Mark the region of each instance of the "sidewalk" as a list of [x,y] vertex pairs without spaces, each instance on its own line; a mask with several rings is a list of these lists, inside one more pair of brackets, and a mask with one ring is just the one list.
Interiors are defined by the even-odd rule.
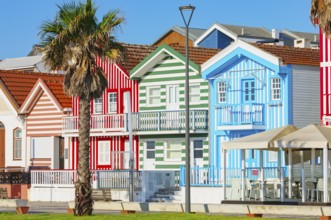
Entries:
[[[67,202],[28,202],[29,209],[28,213],[31,214],[54,213],[65,214],[67,213],[67,208],[69,207]],[[95,214],[115,214],[120,213],[120,211],[116,211],[98,210],[93,210],[94,215]],[[4,207],[0,207],[0,212],[16,212],[16,208]]]

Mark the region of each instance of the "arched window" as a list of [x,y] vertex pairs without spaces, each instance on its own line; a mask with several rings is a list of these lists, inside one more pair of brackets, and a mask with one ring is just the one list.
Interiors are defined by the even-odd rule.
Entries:
[[22,130],[20,128],[16,128],[15,130],[14,128],[13,141],[14,142],[13,149],[13,159],[16,160],[21,160],[22,158]]

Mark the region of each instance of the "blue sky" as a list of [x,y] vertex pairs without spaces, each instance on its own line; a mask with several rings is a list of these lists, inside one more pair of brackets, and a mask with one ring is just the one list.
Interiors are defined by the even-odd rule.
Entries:
[[[114,0],[94,0],[95,4],[99,7],[99,15],[103,14],[107,11],[116,9],[120,10],[120,15],[126,19],[122,26],[122,30],[117,33],[117,40],[121,42],[137,44],[151,44],[174,25],[184,26],[178,7],[184,5],[192,4],[196,7],[190,26],[191,27],[208,29],[215,23],[260,27],[264,27],[270,30],[273,28],[317,33],[318,29],[311,24],[309,18],[309,13],[311,0],[219,0]],[[33,45],[39,43],[40,39],[38,35],[42,21],[53,19],[57,9],[56,5],[69,1],[65,0],[2,0],[0,4],[0,59],[16,57],[26,56],[31,49]]]

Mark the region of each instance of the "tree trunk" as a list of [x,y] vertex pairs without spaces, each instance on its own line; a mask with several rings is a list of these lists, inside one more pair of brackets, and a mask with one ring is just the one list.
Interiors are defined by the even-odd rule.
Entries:
[[92,189],[91,185],[90,158],[90,99],[87,97],[80,97],[80,104],[79,127],[79,140],[78,171],[77,169],[78,179],[75,185],[75,196],[76,194],[75,203],[75,215],[81,216],[84,215],[91,215],[93,210],[93,201],[91,195]]

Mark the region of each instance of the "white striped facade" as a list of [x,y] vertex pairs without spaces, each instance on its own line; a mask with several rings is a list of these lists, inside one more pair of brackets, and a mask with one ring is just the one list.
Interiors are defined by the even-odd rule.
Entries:
[[26,120],[27,136],[61,136],[62,132],[62,117],[66,115],[60,110],[57,107],[54,103],[44,91],[43,93],[33,108],[31,112],[27,115]]

